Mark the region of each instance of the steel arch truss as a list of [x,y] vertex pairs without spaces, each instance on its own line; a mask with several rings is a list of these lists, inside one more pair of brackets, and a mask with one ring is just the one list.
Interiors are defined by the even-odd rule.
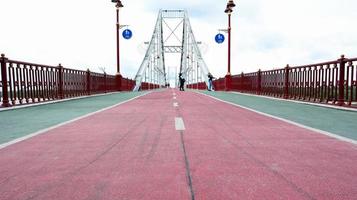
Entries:
[[[199,47],[192,30],[186,9],[185,10],[160,10],[158,16],[153,34],[144,58],[138,71],[135,78],[136,84],[134,91],[140,90],[142,82],[146,82],[164,86],[168,84],[168,80],[165,67],[165,53],[180,53],[181,55],[180,72],[187,81],[186,83],[202,82],[203,80],[208,85],[208,80],[207,76],[209,73],[208,67],[204,61]],[[164,19],[179,19],[180,21],[173,29]],[[178,44],[168,44],[167,41],[171,38],[175,38]],[[164,26],[171,32],[164,40]],[[181,31],[182,39],[176,35],[177,31]],[[182,27],[183,31],[178,29]]]

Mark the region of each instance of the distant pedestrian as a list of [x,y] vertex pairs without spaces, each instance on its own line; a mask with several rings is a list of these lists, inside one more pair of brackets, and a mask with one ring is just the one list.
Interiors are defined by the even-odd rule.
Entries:
[[208,72],[208,91],[214,91],[213,80],[214,79],[215,79],[210,72],[209,74]]
[[185,80],[182,74],[183,73],[179,73],[179,79],[180,87],[180,91],[184,91],[184,88]]

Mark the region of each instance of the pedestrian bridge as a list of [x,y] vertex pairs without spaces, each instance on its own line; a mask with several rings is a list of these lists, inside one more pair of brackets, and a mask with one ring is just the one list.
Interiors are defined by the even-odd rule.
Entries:
[[269,198],[274,199],[356,199],[357,158],[356,144],[357,134],[357,111],[305,104],[284,100],[232,92],[209,92],[193,90],[182,92],[175,89],[157,89],[159,90],[136,92],[117,92],[39,104],[24,107],[4,108],[0,111],[0,194],[3,199],[257,199]]
[[[127,78],[120,74],[112,75],[76,69],[63,65],[53,66],[15,60],[2,54],[0,61],[0,199],[9,200],[41,199],[62,200],[77,199],[81,200],[96,199],[106,200],[127,199],[296,199],[357,199],[357,58],[340,57],[331,61],[301,66],[284,66],[278,69],[228,75],[213,82],[215,92],[206,92],[209,69],[201,54],[199,45],[194,36],[186,10],[161,10],[145,55],[135,77]],[[179,72],[186,78],[186,91],[180,91],[176,88],[169,88],[169,78],[165,58],[166,54],[178,54]],[[168,20],[177,20],[176,26],[170,28]]]

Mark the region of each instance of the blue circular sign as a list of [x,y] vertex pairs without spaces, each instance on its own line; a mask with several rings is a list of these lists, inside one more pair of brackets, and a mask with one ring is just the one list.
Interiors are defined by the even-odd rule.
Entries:
[[215,37],[215,41],[219,44],[223,43],[225,39],[225,38],[223,34],[217,34]]
[[127,29],[123,31],[122,36],[126,39],[130,39],[131,38],[133,34],[131,30]]

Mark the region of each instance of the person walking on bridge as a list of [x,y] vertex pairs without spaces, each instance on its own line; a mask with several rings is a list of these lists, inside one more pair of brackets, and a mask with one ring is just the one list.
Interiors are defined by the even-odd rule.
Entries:
[[214,91],[213,80],[214,79],[215,79],[211,73],[208,73],[208,91]]
[[179,73],[179,77],[180,91],[184,91],[184,87],[185,79],[183,77],[182,73]]

